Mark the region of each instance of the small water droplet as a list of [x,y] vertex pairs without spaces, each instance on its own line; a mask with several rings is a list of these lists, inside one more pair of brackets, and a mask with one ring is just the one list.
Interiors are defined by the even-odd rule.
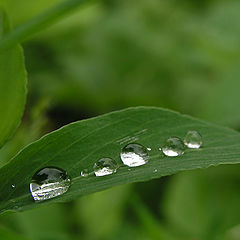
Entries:
[[149,151],[153,150],[149,147],[146,149]]
[[155,168],[153,172],[155,173],[159,170],[156,169]]
[[146,164],[148,161],[148,159],[149,157],[147,148],[139,144],[133,143],[126,145],[122,150],[121,154],[120,155],[122,162],[126,165],[130,167],[134,167]]
[[118,167],[117,162],[110,158],[101,158],[95,163],[93,168],[94,170],[95,176],[103,176],[112,174],[116,172]]
[[88,177],[91,173],[88,169],[83,169],[81,172],[81,176],[84,177]]
[[201,147],[202,143],[202,136],[196,131],[188,131],[188,132],[185,137],[184,140],[184,144],[189,148],[197,149]]
[[164,155],[172,157],[178,156],[184,154],[185,148],[185,146],[183,142],[180,138],[176,137],[172,137],[168,139],[167,139],[163,147],[162,146],[162,151],[164,154]]
[[15,188],[15,184],[12,184],[11,187],[14,188]]
[[57,168],[49,167],[47,167],[42,169],[35,173],[30,184],[30,191],[34,200],[37,201],[45,200],[53,198],[63,194],[64,193],[69,189],[71,182],[69,177],[65,171],[61,169]]
[[16,210],[20,208],[18,207],[20,206],[16,205],[14,207],[13,205],[13,210]]

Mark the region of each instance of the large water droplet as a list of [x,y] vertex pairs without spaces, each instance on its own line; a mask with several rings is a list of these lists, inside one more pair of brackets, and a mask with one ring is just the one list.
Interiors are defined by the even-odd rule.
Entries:
[[118,167],[117,162],[110,158],[101,158],[103,159],[99,159],[94,165],[93,169],[96,176],[102,176],[109,175],[115,173]]
[[149,156],[147,148],[139,144],[133,143],[126,145],[122,150],[121,154],[120,155],[122,162],[126,165],[130,167],[134,167],[146,164],[148,161]]
[[188,132],[185,137],[184,140],[184,144],[189,148],[197,149],[201,147],[202,143],[202,136],[196,131],[188,131]]
[[32,196],[35,201],[38,201],[50,199],[58,196],[63,194],[64,193],[69,189],[70,185],[71,182],[69,177],[66,172],[61,169],[57,168],[49,167],[47,167],[42,169],[35,173],[30,184],[30,189]]
[[178,156],[184,154],[185,148],[185,146],[183,142],[180,138],[176,137],[172,137],[168,139],[167,139],[165,143],[162,148],[162,153],[163,151],[164,155],[172,157]]

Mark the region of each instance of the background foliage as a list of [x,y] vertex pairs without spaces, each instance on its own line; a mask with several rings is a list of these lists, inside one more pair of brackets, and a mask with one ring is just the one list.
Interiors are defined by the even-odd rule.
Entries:
[[[73,121],[83,119],[130,106],[151,105],[169,108],[216,123],[226,125],[238,130],[240,129],[239,91],[240,87],[239,72],[240,50],[239,46],[240,30],[240,2],[232,0],[185,1],[167,0],[143,0],[123,1],[114,0],[85,6],[23,44],[29,81],[27,106],[22,124],[12,140],[0,152],[1,164],[5,163],[21,148],[44,134]],[[199,239],[233,240],[240,239],[239,178],[239,166],[224,166],[179,174],[144,183],[127,185],[84,197],[65,204],[53,205],[22,213],[0,216],[0,235],[5,239],[138,239],[194,240]],[[13,26],[20,24],[60,1],[0,0],[6,7]]]

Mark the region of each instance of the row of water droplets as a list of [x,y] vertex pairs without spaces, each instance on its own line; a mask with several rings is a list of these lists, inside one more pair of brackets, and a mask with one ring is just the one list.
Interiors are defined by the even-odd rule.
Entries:
[[[65,171],[59,168],[53,167],[47,167],[42,169],[35,173],[30,184],[30,191],[32,196],[35,201],[40,201],[50,199],[63,194],[63,193],[67,192],[71,184],[70,178]],[[174,157],[184,154],[186,148],[200,148],[202,144],[202,138],[200,134],[196,131],[189,131],[183,140],[177,137],[171,137],[167,139],[163,146],[159,148],[165,156]],[[143,165],[147,163],[149,159],[149,152],[151,149],[136,143],[130,143],[125,146],[120,153],[120,157],[124,165],[131,167],[135,167]],[[85,169],[81,171],[81,176],[86,177],[93,174],[97,177],[109,175],[115,173],[119,167],[116,161],[111,158],[102,158],[96,161],[92,169],[93,170]],[[15,188],[15,185],[12,185],[12,188]]]
[[[130,167],[135,167],[143,165],[147,163],[148,161],[149,155],[148,153],[149,149],[139,144],[135,143],[130,143],[125,146],[122,150],[120,154],[120,157],[124,165],[126,165]],[[86,177],[94,173],[96,177],[108,175],[115,173],[119,167],[119,166],[116,161],[111,158],[102,158],[95,162],[95,163],[93,167],[93,171],[89,170],[90,169],[85,169],[81,172],[81,176]]]
[[184,153],[186,148],[197,149],[201,147],[202,143],[202,138],[200,134],[196,131],[189,131],[186,135],[183,141],[180,137],[171,137],[168,139],[167,139],[165,143],[160,150],[164,153],[164,155],[172,157],[173,157],[185,154]]

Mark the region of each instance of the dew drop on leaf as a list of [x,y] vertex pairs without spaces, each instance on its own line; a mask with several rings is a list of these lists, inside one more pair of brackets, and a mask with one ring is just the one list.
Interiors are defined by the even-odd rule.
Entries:
[[188,131],[188,132],[185,137],[184,140],[184,144],[189,148],[197,149],[201,147],[202,143],[202,136],[196,131]]
[[12,184],[11,187],[14,188],[15,188],[15,184]]
[[97,176],[103,176],[112,174],[116,172],[118,167],[118,165],[115,160],[114,160],[110,158],[101,158],[95,163],[93,169],[96,177]]
[[170,137],[172,138],[168,138],[162,147],[162,151],[166,156],[175,157],[181,155],[183,155],[185,150],[185,146],[183,142],[180,138],[176,137]]
[[14,211],[15,210],[18,210],[20,208],[18,207],[20,206],[17,205],[13,206]]
[[133,143],[126,145],[122,150],[121,154],[120,155],[122,162],[126,165],[130,167],[134,167],[146,164],[148,161],[149,156],[147,148],[139,144]]
[[88,169],[83,169],[81,172],[81,176],[84,177],[88,177],[91,173]]
[[52,167],[47,167],[42,169],[35,173],[30,184],[30,191],[32,196],[35,201],[40,201],[50,199],[58,196],[63,194],[63,193],[67,192],[70,186],[71,182],[70,178],[64,170],[58,168]]

